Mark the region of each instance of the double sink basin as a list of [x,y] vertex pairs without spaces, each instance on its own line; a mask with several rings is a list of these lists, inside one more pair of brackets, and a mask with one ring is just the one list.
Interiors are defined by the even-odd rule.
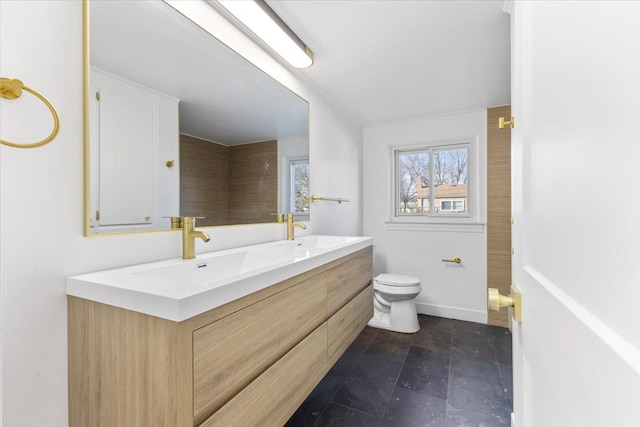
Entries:
[[313,235],[298,238],[292,241],[279,241],[202,254],[191,260],[174,259],[67,277],[67,294],[74,296],[179,322],[207,311],[372,245],[374,240],[370,237]]

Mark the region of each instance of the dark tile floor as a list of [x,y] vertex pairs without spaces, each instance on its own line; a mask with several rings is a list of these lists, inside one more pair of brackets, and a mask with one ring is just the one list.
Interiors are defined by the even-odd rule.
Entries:
[[337,426],[388,427],[409,427],[418,426],[441,427],[476,426],[480,427],[509,426],[512,403],[511,335],[507,329],[474,323],[419,315],[421,330],[415,334],[404,334],[366,327],[288,422],[285,427]]

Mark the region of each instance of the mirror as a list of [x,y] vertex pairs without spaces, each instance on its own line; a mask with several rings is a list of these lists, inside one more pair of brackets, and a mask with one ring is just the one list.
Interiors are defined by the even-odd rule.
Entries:
[[197,226],[246,224],[276,221],[275,213],[295,211],[299,219],[307,219],[309,214],[308,173],[308,103],[250,63],[162,1],[147,0],[131,1],[86,0],[85,61],[85,235],[119,232],[163,230],[171,227],[170,217],[183,216],[205,217]]

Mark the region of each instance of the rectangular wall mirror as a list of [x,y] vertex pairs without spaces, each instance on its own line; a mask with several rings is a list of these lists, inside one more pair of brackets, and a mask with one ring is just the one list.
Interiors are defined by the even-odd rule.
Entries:
[[309,214],[309,108],[307,102],[260,70],[162,1],[154,0],[121,1],[85,0],[85,83],[85,235],[171,229],[171,216],[199,216],[198,226],[212,226],[276,222],[276,213],[295,212],[299,219],[307,219]]

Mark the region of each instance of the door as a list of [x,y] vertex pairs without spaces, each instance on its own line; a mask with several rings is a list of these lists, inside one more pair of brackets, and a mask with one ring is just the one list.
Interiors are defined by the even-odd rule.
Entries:
[[640,323],[636,315],[640,292],[640,2],[531,2],[517,1],[512,3],[512,103],[515,126],[512,133],[513,284],[521,290],[523,299],[523,323],[513,322],[514,374],[514,415],[511,423],[516,427],[593,426],[640,426]]
[[101,87],[99,92],[98,111],[99,140],[98,207],[100,218],[97,222],[102,226],[118,226],[151,225],[153,210],[153,165],[154,127],[154,104],[147,100],[139,98],[133,94],[105,87]]

